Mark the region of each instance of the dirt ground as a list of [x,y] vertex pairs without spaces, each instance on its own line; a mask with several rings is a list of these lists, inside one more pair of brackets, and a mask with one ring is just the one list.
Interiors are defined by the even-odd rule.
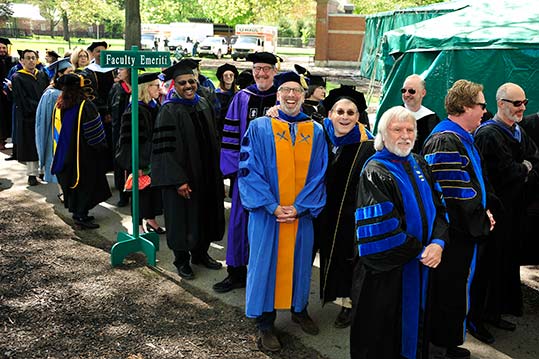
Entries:
[[53,213],[53,209],[28,192],[0,191],[0,358],[127,358],[132,359],[155,358],[296,358],[326,358],[313,350],[305,347],[289,334],[279,333],[284,348],[279,354],[265,353],[258,348],[254,323],[239,310],[208,296],[185,283],[180,283],[143,265],[142,258],[130,257],[122,268],[110,267],[109,242],[94,236],[91,231],[75,232]]

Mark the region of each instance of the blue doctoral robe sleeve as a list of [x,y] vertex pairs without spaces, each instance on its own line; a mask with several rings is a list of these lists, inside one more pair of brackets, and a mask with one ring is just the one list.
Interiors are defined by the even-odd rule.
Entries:
[[240,192],[241,202],[245,209],[252,211],[261,207],[265,208],[269,214],[273,214],[279,203],[279,198],[273,194],[273,188],[278,188],[277,171],[275,160],[275,147],[272,128],[271,127],[271,121],[267,116],[253,121],[242,140],[238,176],[238,183]]

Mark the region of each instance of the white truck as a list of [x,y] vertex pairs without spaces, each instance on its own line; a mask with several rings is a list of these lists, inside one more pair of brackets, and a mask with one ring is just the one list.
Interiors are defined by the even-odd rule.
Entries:
[[235,28],[235,32],[237,39],[232,48],[232,59],[235,61],[241,58],[245,58],[250,53],[260,52],[264,51],[268,52],[275,53],[277,49],[277,42],[278,32],[277,27],[264,25],[246,24],[238,24]]
[[193,22],[183,23],[176,22],[178,23],[170,23],[169,26],[170,36],[167,40],[168,46],[170,51],[174,51],[179,48],[184,55],[191,55],[195,41],[201,43],[207,36],[213,36],[213,23],[197,23]]
[[218,59],[221,59],[223,55],[228,54],[228,43],[226,38],[221,36],[211,36],[213,37],[208,37],[203,40],[200,44],[198,48],[198,54],[200,57],[207,56],[214,56]]

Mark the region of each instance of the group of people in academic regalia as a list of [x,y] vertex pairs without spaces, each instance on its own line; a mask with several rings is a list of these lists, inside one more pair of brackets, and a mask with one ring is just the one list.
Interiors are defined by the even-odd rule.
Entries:
[[[277,352],[282,346],[274,326],[278,310],[290,311],[291,320],[310,336],[321,331],[308,312],[312,268],[317,254],[320,265],[319,295],[323,305],[332,301],[341,307],[333,325],[337,328],[350,327],[350,354],[353,359],[434,358],[470,358],[470,351],[462,347],[467,331],[486,344],[494,341],[489,326],[511,331],[517,326],[502,316],[523,314],[519,272],[520,223],[539,202],[539,152],[534,139],[535,124],[520,125],[528,101],[522,88],[512,82],[501,85],[496,94],[497,113],[485,122],[486,104],[482,85],[465,80],[455,81],[444,100],[448,117],[443,120],[421,103],[426,94],[426,82],[418,75],[410,75],[402,85],[402,105],[393,107],[380,116],[375,137],[369,130],[366,98],[352,86],[342,86],[327,92],[325,80],[302,67],[279,73],[281,57],[263,51],[246,57],[253,67],[241,73],[228,62],[217,69],[218,87],[200,73],[199,60],[185,59],[161,71],[138,74],[138,99],[132,99],[131,72],[126,69],[109,70],[100,66],[100,52],[108,48],[106,41],[93,42],[87,49],[77,48],[69,56],[51,61],[43,73],[35,50],[22,50],[18,64],[8,54],[9,40],[0,38],[0,75],[6,79],[6,95],[0,96],[1,113],[13,114],[13,157],[27,166],[28,185],[36,185],[41,172],[45,181],[59,184],[59,198],[70,211],[76,224],[88,230],[99,226],[89,211],[112,195],[105,174],[113,169],[116,187],[120,190],[118,206],[128,205],[132,165],[132,112],[138,111],[139,176],[140,197],[139,230],[165,234],[179,276],[187,281],[197,278],[192,265],[218,271],[223,265],[209,255],[210,242],[222,240],[225,231],[224,198],[231,197],[226,252],[227,276],[212,287],[218,294],[245,287],[245,314],[255,320],[262,349]],[[11,127],[1,117],[0,143],[3,147]],[[230,192],[225,194],[224,179],[230,180]],[[155,219],[163,213],[164,228]]]

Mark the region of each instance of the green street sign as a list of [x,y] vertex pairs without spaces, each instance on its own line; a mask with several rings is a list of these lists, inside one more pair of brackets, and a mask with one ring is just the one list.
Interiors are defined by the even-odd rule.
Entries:
[[104,67],[131,68],[158,68],[167,67],[171,64],[169,52],[134,51],[102,51],[100,55],[101,57],[101,66]]

